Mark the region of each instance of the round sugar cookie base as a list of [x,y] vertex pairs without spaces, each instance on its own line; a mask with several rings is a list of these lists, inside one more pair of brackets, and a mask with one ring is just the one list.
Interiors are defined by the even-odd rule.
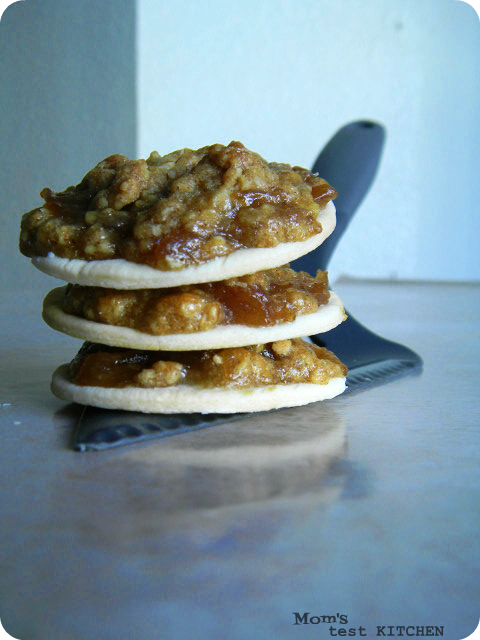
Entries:
[[319,213],[318,220],[322,226],[322,232],[304,241],[280,243],[276,247],[239,249],[224,257],[219,257],[208,262],[170,271],[162,271],[143,264],[139,264],[120,259],[89,261],[78,259],[59,258],[51,253],[44,257],[33,257],[32,264],[44,273],[71,283],[92,286],[108,287],[120,289],[155,288],[171,287],[190,284],[218,281],[284,265],[314,250],[333,232],[336,222],[335,206],[331,201]]
[[53,289],[46,297],[43,306],[43,319],[53,329],[80,339],[112,346],[146,350],[185,351],[236,347],[257,344],[327,332],[335,327],[346,318],[342,302],[334,292],[330,292],[329,302],[313,313],[299,316],[295,320],[268,327],[253,327],[245,325],[220,325],[211,330],[192,333],[179,333],[157,336],[126,327],[110,325],[92,321],[64,312],[60,306],[67,287]]
[[54,394],[63,400],[104,408],[137,411],[147,413],[248,413],[303,405],[332,398],[342,393],[345,389],[345,377],[333,378],[325,385],[305,383],[274,385],[261,387],[236,389],[226,388],[207,389],[186,384],[174,387],[154,388],[127,387],[123,388],[108,388],[89,386],[78,386],[69,381],[67,375],[68,365],[61,365],[53,374],[51,387]]

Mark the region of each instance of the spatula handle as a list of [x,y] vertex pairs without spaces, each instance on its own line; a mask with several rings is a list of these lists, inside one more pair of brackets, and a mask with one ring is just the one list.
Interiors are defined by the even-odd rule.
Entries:
[[374,180],[379,165],[385,138],[385,129],[379,124],[368,121],[355,121],[340,129],[327,144],[318,157],[312,169],[336,188],[339,194],[335,201],[337,212],[337,223],[335,231],[319,248],[292,263],[293,269],[306,271],[315,276],[317,268],[325,271],[339,240]]

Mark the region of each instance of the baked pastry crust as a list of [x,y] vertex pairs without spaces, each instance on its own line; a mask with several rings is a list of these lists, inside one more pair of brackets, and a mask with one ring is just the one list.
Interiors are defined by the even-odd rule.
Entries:
[[189,266],[179,270],[162,271],[144,264],[138,264],[122,259],[97,260],[89,261],[78,259],[60,258],[51,254],[45,257],[39,256],[32,258],[33,265],[46,274],[74,284],[122,289],[161,288],[208,282],[214,282],[284,265],[310,252],[322,244],[332,233],[336,224],[336,213],[334,204],[330,201],[319,213],[317,219],[321,225],[321,232],[303,241],[280,243],[276,246],[263,248],[246,248],[238,249],[226,256],[222,256],[202,264]]
[[67,374],[68,365],[62,365],[55,371],[52,381],[52,390],[55,395],[63,400],[110,409],[119,409],[152,413],[248,413],[302,405],[333,398],[345,391],[345,377],[332,378],[326,385],[303,383],[271,385],[262,387],[234,389],[226,388],[207,389],[190,385],[160,388],[141,388],[137,387],[113,388],[78,386],[69,381]]
[[175,351],[213,349],[263,343],[326,332],[338,325],[346,318],[341,300],[335,292],[330,292],[329,302],[325,305],[321,305],[316,312],[299,316],[293,321],[265,327],[254,327],[236,324],[218,326],[210,330],[192,333],[180,333],[156,336],[126,327],[98,323],[66,313],[61,309],[61,303],[66,287],[61,287],[53,290],[45,297],[43,308],[43,318],[48,325],[54,329],[77,338],[107,345],[139,349]]

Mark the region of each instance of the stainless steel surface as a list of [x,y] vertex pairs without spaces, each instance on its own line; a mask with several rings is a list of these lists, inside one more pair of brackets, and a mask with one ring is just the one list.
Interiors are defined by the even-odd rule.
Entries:
[[480,286],[342,282],[336,288],[357,318],[374,331],[410,346],[425,359],[424,373],[327,402],[278,412],[128,448],[84,454],[69,449],[70,432],[79,408],[56,400],[48,391],[52,369],[73,355],[80,342],[50,331],[40,320],[40,294],[24,292],[6,298],[2,311],[1,467],[2,471],[0,619],[8,633],[23,640],[196,638],[259,639],[268,638],[331,637],[328,623],[294,627],[294,612],[348,617],[348,624],[334,623],[335,628],[366,628],[367,637],[376,637],[377,625],[443,626],[446,639],[459,640],[472,633],[479,620],[479,504],[478,471]]

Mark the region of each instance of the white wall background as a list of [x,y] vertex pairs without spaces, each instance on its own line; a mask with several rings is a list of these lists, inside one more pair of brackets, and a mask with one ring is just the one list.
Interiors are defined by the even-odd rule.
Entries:
[[0,188],[2,203],[0,210],[0,283],[3,288],[38,288],[38,297],[59,282],[36,271],[17,249],[21,214],[41,204],[40,190],[46,186],[59,190],[77,182],[98,161],[114,152],[135,154],[135,0],[27,0],[10,5],[3,14],[0,25],[0,155],[1,159]]
[[138,0],[137,47],[138,154],[143,157],[156,147],[160,152],[238,139],[270,160],[310,166],[327,139],[342,125],[353,120],[370,118],[386,125],[388,140],[376,183],[338,247],[329,269],[332,276],[344,274],[361,277],[448,280],[480,279],[479,241],[480,195],[480,22],[472,6],[453,0],[343,0],[211,0],[207,2]]

